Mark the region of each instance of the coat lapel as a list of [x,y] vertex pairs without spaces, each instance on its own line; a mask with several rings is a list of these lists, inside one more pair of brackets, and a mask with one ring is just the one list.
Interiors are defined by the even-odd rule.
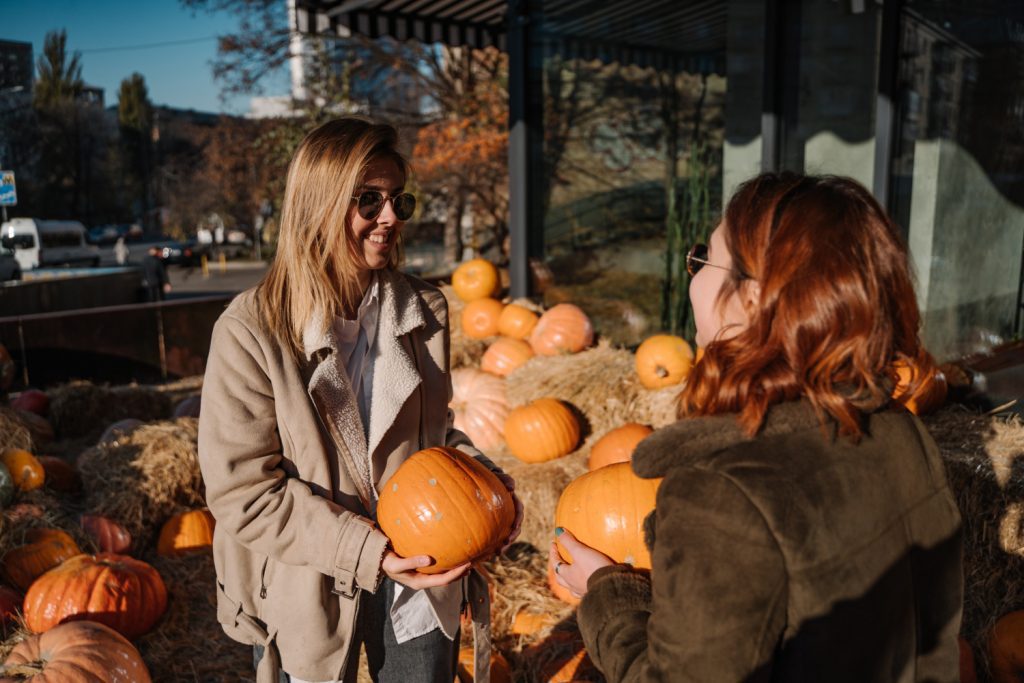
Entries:
[[426,323],[419,297],[401,274],[391,270],[382,270],[380,274],[381,297],[378,329],[375,341],[375,360],[372,383],[368,448],[371,459],[387,432],[394,424],[401,409],[415,389],[423,382],[411,351],[409,334],[415,329],[425,327]]

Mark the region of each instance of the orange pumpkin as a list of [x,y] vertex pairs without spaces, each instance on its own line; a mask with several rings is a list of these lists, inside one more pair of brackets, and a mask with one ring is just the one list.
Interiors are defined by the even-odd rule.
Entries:
[[580,425],[574,413],[560,401],[553,398],[542,398],[512,410],[506,420],[504,429],[506,442],[514,455],[524,462],[533,463],[545,462],[568,454],[575,450],[580,438]]
[[[473,647],[460,647],[455,683],[473,683],[475,670],[474,653]],[[490,683],[511,683],[511,672],[508,662],[501,653],[496,650],[492,650],[490,661]]]
[[498,335],[498,320],[502,311],[503,304],[495,299],[487,298],[472,300],[463,308],[461,320],[463,332],[466,336],[472,339],[483,339]]
[[172,556],[181,555],[192,551],[208,549],[212,546],[215,521],[209,510],[204,508],[189,511],[172,516],[162,527],[158,543],[158,554],[165,556]]
[[563,303],[551,308],[540,317],[529,338],[530,343],[537,355],[550,356],[568,353],[576,353],[592,345],[594,333],[591,321],[582,310],[573,304]]
[[132,541],[131,534],[120,524],[105,516],[89,514],[82,514],[80,518],[80,524],[85,532],[93,539],[100,551],[104,552],[125,554],[129,551]]
[[36,458],[43,467],[45,475],[45,482],[47,486],[55,491],[68,493],[81,489],[81,479],[76,469],[69,463],[61,458],[53,456],[41,455]]
[[694,355],[690,345],[682,338],[674,335],[660,334],[647,338],[637,349],[635,361],[636,370],[643,387],[650,389],[657,389],[678,384],[687,376],[693,363]]
[[[634,474],[629,463],[617,463],[583,474],[568,485],[562,493],[556,508],[555,519],[556,526],[568,529],[582,542],[600,551],[618,563],[627,563],[639,568],[651,568],[650,554],[644,542],[643,523],[648,514],[654,510],[656,495],[661,479],[643,479]],[[572,561],[569,553],[559,545],[560,552],[567,561]]]
[[[919,365],[910,363],[902,359],[895,361],[894,366],[897,376],[897,382],[892,397],[916,415],[924,415],[930,413],[939,408],[945,403],[948,389],[945,377],[934,364],[929,357]],[[920,383],[914,392],[909,391],[912,382],[919,379]]]
[[70,558],[82,553],[72,537],[61,529],[34,527],[27,532],[24,545],[11,549],[4,555],[3,562],[5,573],[15,585],[23,591],[28,589],[36,578]]
[[547,584],[554,596],[563,602],[574,606],[579,605],[581,599],[574,596],[569,589],[558,583],[553,567],[549,563],[547,571]]
[[109,683],[151,683],[150,674],[140,654],[126,638],[109,627],[94,621],[75,621],[60,625],[44,633],[28,637],[13,648],[0,669],[0,683],[84,683],[98,681]]
[[959,661],[960,683],[977,683],[977,676],[974,656],[973,651],[970,645],[961,635],[957,638],[959,649]]
[[17,488],[22,491],[28,491],[41,487],[45,480],[45,473],[42,465],[34,455],[27,451],[15,448],[7,448],[0,453],[0,459],[9,471]]
[[520,367],[533,357],[534,353],[531,346],[523,340],[506,337],[500,337],[490,345],[481,358],[481,369],[499,376],[504,377]]
[[519,610],[514,616],[510,630],[512,634],[532,636],[555,625],[558,620],[556,616],[544,613],[540,614],[523,610]]
[[499,319],[498,328],[499,334],[514,339],[525,340],[529,337],[539,318],[537,314],[523,306],[513,303],[504,307]]
[[529,669],[537,672],[535,680],[541,683],[570,683],[574,681],[594,680],[599,674],[589,657],[579,634],[567,631],[553,631],[544,639],[525,648],[521,654]]
[[654,431],[650,427],[636,423],[628,423],[609,431],[594,444],[591,450],[588,461],[588,468],[592,471],[604,466],[620,462],[629,462],[637,444]]
[[452,280],[452,287],[463,302],[470,302],[483,298],[490,297],[497,292],[500,280],[497,268],[490,262],[482,258],[475,258],[460,264],[453,273]]
[[131,639],[149,632],[167,608],[167,592],[163,581],[156,569],[146,563],[126,556],[110,553],[100,553],[95,555],[79,554],[39,577],[28,590],[24,604],[25,623],[30,630],[37,633],[44,632],[65,621],[90,620],[102,623]]
[[515,514],[512,496],[496,475],[474,458],[456,449],[438,447],[421,450],[409,457],[383,486],[377,509],[378,524],[391,541],[395,552],[404,557],[427,554],[436,562],[417,571],[429,574],[442,572],[467,562],[490,556],[503,545],[511,530]]
[[1024,679],[1024,610],[1017,610],[1004,615],[995,623],[989,635],[988,646],[993,683],[1018,683]]
[[454,414],[454,426],[468,436],[475,446],[486,451],[499,447],[504,441],[503,435],[504,425],[509,412],[504,380],[489,373],[470,368],[459,368],[452,371],[453,396],[450,406]]

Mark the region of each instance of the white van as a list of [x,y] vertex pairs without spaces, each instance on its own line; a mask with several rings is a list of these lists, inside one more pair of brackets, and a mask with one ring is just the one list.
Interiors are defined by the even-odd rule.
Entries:
[[31,218],[15,218],[0,225],[0,246],[13,250],[16,258],[22,270],[61,265],[75,265],[98,266],[100,262],[100,254],[97,248],[86,243],[86,230],[82,223],[75,221],[42,220]]

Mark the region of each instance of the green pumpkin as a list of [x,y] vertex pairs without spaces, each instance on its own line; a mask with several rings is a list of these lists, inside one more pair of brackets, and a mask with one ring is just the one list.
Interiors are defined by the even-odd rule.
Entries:
[[7,467],[2,463],[0,463],[0,508],[6,507],[10,503],[14,496],[15,491],[15,487],[13,479]]

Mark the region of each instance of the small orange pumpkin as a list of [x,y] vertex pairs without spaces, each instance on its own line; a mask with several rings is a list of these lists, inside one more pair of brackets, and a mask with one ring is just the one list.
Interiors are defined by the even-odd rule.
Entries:
[[500,337],[490,345],[481,358],[481,369],[499,376],[504,377],[520,367],[533,357],[534,353],[531,346],[523,340],[506,337]]
[[[567,529],[580,541],[600,551],[618,563],[627,563],[639,568],[651,569],[650,554],[644,542],[643,523],[648,514],[653,511],[660,479],[643,479],[634,474],[629,463],[617,463],[583,474],[571,482],[563,491],[556,506],[555,519],[556,526]],[[564,559],[571,561],[570,555],[559,543],[559,550]]]
[[545,462],[569,454],[576,448],[580,438],[580,425],[574,413],[560,401],[553,398],[542,398],[512,410],[506,420],[504,429],[506,442],[514,455],[524,462],[533,463]]
[[472,300],[463,308],[461,320],[463,333],[470,339],[483,339],[498,335],[498,320],[502,311],[503,304],[495,299],[487,298]]
[[45,474],[45,482],[47,486],[55,491],[68,493],[81,489],[81,479],[76,469],[69,463],[61,458],[53,456],[41,455],[36,458],[43,467]]
[[578,352],[592,345],[594,333],[591,321],[581,309],[572,304],[562,303],[551,308],[540,317],[529,338],[530,343],[537,355],[549,356]]
[[212,546],[215,521],[208,509],[203,508],[180,513],[173,516],[163,525],[158,542],[158,554],[165,556],[178,556],[192,551],[208,549]]
[[588,461],[588,469],[592,471],[611,464],[630,461],[634,450],[637,444],[653,432],[650,427],[636,423],[628,423],[609,431],[594,444],[591,450]]
[[693,363],[694,354],[689,344],[682,338],[674,335],[660,334],[647,338],[637,349],[635,361],[636,370],[643,387],[650,389],[657,389],[678,384],[687,376]]
[[486,451],[500,446],[504,441],[503,432],[506,419],[509,413],[504,380],[492,374],[471,368],[456,368],[452,373],[453,396],[450,406],[454,414],[454,427],[467,435],[476,447]]
[[529,337],[539,318],[537,314],[525,307],[512,302],[503,308],[498,324],[499,334],[514,339],[525,340]]
[[121,525],[115,521],[102,515],[82,514],[80,518],[80,524],[85,532],[93,539],[100,551],[121,554],[127,554],[131,546],[132,540],[131,534]]
[[1019,683],[1024,677],[1024,610],[1017,610],[1004,615],[995,623],[989,635],[988,645],[993,683]]
[[82,552],[72,537],[61,529],[36,527],[29,530],[25,537],[26,543],[7,552],[3,559],[4,571],[13,583],[23,591],[28,589],[36,578],[70,558]]
[[25,624],[34,633],[44,632],[65,621],[90,620],[105,624],[130,639],[148,632],[163,614],[167,606],[167,592],[163,581],[156,569],[146,563],[126,556],[109,553],[101,553],[94,555],[80,554],[71,558],[39,577],[30,587],[24,601]]
[[17,488],[22,491],[28,491],[41,487],[45,480],[45,472],[43,466],[35,456],[26,450],[14,448],[7,448],[0,453],[0,459],[9,471]]
[[[946,401],[948,389],[945,377],[934,364],[929,356],[920,365],[910,363],[902,359],[897,360],[893,365],[897,375],[897,383],[893,392],[892,397],[916,415],[925,415],[941,407]],[[920,383],[914,392],[910,393],[910,386],[916,379],[920,379]]]
[[546,613],[539,614],[534,612],[529,612],[525,610],[520,610],[514,615],[510,631],[514,635],[523,635],[532,636],[551,627],[556,624],[558,620],[556,616]]
[[430,566],[418,568],[418,572],[430,574],[439,573],[468,562],[488,557],[503,545],[511,530],[515,515],[512,496],[496,475],[474,458],[456,449],[444,447],[423,449],[410,456],[384,484],[377,506],[378,524],[391,541],[395,552],[404,557],[428,555],[436,561]]
[[0,683],[20,681],[28,683],[83,683],[87,681],[104,681],[108,683],[151,683],[150,674],[140,654],[126,638],[109,627],[94,621],[73,621],[55,627],[41,634],[32,635],[19,642],[11,651],[0,670]]
[[469,302],[494,295],[498,289],[500,281],[497,269],[492,263],[482,258],[474,258],[459,265],[454,272],[452,278],[452,286],[456,293],[462,301]]
[[[455,683],[473,683],[475,671],[474,648],[470,646],[460,648]],[[511,672],[508,662],[500,652],[492,649],[490,661],[490,683],[511,683]]]

